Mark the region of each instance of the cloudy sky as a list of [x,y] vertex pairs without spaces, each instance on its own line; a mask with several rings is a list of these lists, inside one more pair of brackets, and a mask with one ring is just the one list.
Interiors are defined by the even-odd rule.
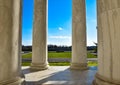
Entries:
[[[48,0],[48,42],[46,43],[50,44],[61,45],[65,45],[70,46],[71,44],[72,22],[72,0]],[[23,12],[22,17],[23,15],[22,24],[22,44],[25,45],[32,45],[32,37],[33,21],[33,15],[34,1],[32,0],[23,0]],[[96,0],[86,0],[86,14],[87,24],[86,22],[87,28],[87,45],[90,46],[95,44],[92,42],[97,42],[97,36],[96,31],[97,33],[96,26]]]

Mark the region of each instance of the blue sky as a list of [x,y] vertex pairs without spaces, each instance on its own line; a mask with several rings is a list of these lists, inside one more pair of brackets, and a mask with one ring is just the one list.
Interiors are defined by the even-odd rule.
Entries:
[[[69,46],[71,45],[72,23],[72,0],[48,0],[48,42],[47,42],[48,44],[65,45]],[[33,20],[33,10],[34,4],[33,0],[23,0],[23,12],[22,17],[23,15],[22,22],[22,44],[25,45],[32,45],[32,36]],[[92,43],[97,41],[96,26],[96,0],[86,0],[86,17],[87,21],[86,26],[87,24],[87,45],[89,46],[94,45],[94,43]]]

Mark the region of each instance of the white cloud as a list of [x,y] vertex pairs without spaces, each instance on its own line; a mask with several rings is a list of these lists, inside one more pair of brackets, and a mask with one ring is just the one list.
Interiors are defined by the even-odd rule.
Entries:
[[[47,41],[48,44],[61,45],[65,45],[69,46],[73,43],[72,42],[71,36],[49,36],[48,39],[48,43]],[[88,38],[87,41],[87,46],[91,46],[95,45],[94,42],[97,42],[97,38]],[[29,40],[24,40],[22,41],[22,45],[26,45],[24,46],[28,45],[32,45],[32,40],[31,39]]]
[[[49,44],[61,45],[65,45],[70,46],[72,44],[72,40],[71,36],[49,36],[48,43]],[[94,42],[98,43],[97,42],[97,38],[96,37],[94,38],[87,38],[87,46],[94,46],[95,45]]]
[[69,36],[51,36],[48,38],[57,39],[71,39],[71,37]]
[[32,45],[32,40],[23,40],[22,43],[22,45],[28,46],[26,45]]
[[48,44],[60,45],[64,45],[69,46],[71,45],[71,37],[69,36],[50,36],[48,40]]
[[98,43],[97,42],[97,38],[88,38],[87,41],[87,46],[95,46],[94,42]]
[[48,44],[60,45],[64,45],[69,46],[71,45],[71,36],[49,36],[48,40]]
[[64,29],[61,27],[57,28],[61,31]]

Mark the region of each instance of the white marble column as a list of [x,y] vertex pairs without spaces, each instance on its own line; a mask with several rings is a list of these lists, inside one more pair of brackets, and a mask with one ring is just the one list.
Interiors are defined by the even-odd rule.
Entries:
[[31,69],[34,70],[43,70],[48,68],[48,64],[47,57],[48,56],[47,53],[47,0],[34,0],[34,21],[33,36],[33,41],[32,60]]
[[98,17],[97,15],[98,19],[98,72],[96,74],[95,79],[93,84],[96,85],[120,85],[120,1],[118,0],[97,0],[98,11],[97,9]]
[[84,70],[87,69],[87,56],[86,41],[86,13],[85,4],[85,0],[72,0],[72,5],[73,3],[72,8],[72,56],[71,67],[69,68],[74,69]]
[[0,0],[0,85],[21,85],[22,79],[20,77],[21,72],[20,55],[21,49],[20,51],[21,41],[20,39],[21,35],[21,18],[20,20],[21,16],[21,0]]

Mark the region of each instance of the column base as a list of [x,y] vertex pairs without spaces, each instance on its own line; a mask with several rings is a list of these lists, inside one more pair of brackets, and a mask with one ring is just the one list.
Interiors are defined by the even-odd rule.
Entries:
[[23,79],[19,77],[19,78],[12,79],[1,82],[0,80],[0,85],[25,85],[23,83],[24,79]]
[[120,81],[113,80],[106,78],[102,76],[97,73],[96,72],[95,79],[93,82],[93,85],[120,85]]
[[49,66],[46,62],[45,64],[41,63],[31,63],[31,69],[30,67],[31,71],[37,71],[44,70],[48,69]]
[[79,63],[81,64],[77,63],[71,63],[70,69],[77,70],[88,70],[88,68],[87,63]]

